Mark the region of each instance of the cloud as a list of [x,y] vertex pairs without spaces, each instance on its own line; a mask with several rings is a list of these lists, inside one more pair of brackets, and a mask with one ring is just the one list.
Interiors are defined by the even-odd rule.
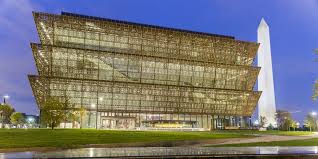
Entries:
[[0,27],[2,30],[6,30],[9,32],[5,32],[3,33],[10,34],[14,33],[22,36],[16,38],[20,39],[23,39],[28,38],[33,26],[32,21],[29,20],[32,19],[32,12],[36,7],[33,6],[30,1],[26,0],[20,1],[22,0],[2,0],[0,3],[1,8],[0,13]]
[[34,101],[31,89],[28,83],[27,74],[36,72],[34,66],[34,62],[29,44],[31,41],[36,41],[37,37],[34,21],[32,15],[32,11],[39,9],[39,6],[34,5],[31,1],[27,0],[1,0],[0,3],[1,8],[0,11],[0,57],[0,96],[7,94],[11,95],[10,101],[17,110],[23,110],[28,112],[26,113],[36,113],[36,105]]
[[317,27],[318,25],[318,16],[317,12],[318,8],[318,0],[306,0],[300,1],[296,0],[293,0],[289,1],[281,1],[283,2],[285,6],[289,7],[294,12],[290,12],[294,14],[293,18],[297,17],[297,20],[300,24],[299,20],[300,21],[304,23],[304,27],[312,28],[313,29]]

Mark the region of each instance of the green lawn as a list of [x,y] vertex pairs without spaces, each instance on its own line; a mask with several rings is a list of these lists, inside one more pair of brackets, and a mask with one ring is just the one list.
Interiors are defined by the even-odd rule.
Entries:
[[[151,131],[119,131],[105,130],[83,129],[58,129],[54,130],[46,129],[0,129],[0,148],[19,148],[42,147],[62,147],[64,148],[90,144],[100,144],[123,143],[148,142],[170,141],[179,140],[189,140],[212,139],[231,138],[252,137],[252,135],[270,134],[281,135],[308,135],[312,132],[300,132],[272,131],[267,131],[263,132],[257,131],[245,131],[241,130],[225,131],[201,132],[173,132]],[[309,141],[302,144],[309,144],[312,142]],[[295,141],[295,145],[298,145],[299,141]],[[259,143],[262,144],[273,144],[271,143]],[[318,144],[318,139],[316,140]],[[248,144],[245,146],[249,146]]]
[[70,147],[75,147],[80,145],[93,144],[125,143],[140,142],[155,142],[160,141],[183,140],[213,139],[230,138],[249,137],[249,135],[245,135],[241,133],[222,133],[200,132],[170,132],[148,131],[117,131],[105,130],[83,129],[58,129],[54,130],[46,129],[0,129],[0,148],[19,148],[42,147],[61,147],[65,148]]
[[216,147],[241,147],[258,146],[318,146],[318,138],[313,138],[315,139],[299,140],[294,140],[284,141],[266,142],[249,143],[241,144],[235,144],[221,145],[213,146]]

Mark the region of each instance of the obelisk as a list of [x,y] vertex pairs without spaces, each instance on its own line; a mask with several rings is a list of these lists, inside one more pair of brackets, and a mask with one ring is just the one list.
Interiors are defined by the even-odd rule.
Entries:
[[258,105],[259,121],[261,121],[261,117],[265,117],[266,121],[267,121],[265,125],[263,126],[267,127],[271,124],[273,127],[277,127],[277,125],[275,117],[276,110],[275,97],[274,86],[273,75],[272,62],[271,51],[270,38],[269,27],[265,20],[262,18],[258,28],[258,43],[260,43],[260,47],[259,45],[257,60],[258,58],[258,66],[262,68],[261,69],[258,78],[258,90],[262,92],[261,96],[259,100]]

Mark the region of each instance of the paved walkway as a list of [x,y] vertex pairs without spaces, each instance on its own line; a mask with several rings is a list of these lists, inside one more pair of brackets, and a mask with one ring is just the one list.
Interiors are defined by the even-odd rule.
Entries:
[[223,139],[211,141],[206,143],[202,143],[195,146],[201,146],[216,145],[235,144],[251,143],[264,142],[282,141],[295,140],[303,140],[307,139],[318,138],[318,134],[316,131],[314,134],[301,136],[291,136],[273,135],[260,135],[256,137],[252,138],[241,138],[227,139],[221,140]]

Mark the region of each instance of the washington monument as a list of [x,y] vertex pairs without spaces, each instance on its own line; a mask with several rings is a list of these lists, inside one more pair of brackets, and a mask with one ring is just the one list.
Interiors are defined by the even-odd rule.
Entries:
[[275,96],[274,88],[273,75],[272,64],[271,49],[270,40],[269,27],[264,19],[262,18],[258,28],[258,43],[260,43],[260,46],[258,52],[258,66],[262,68],[261,69],[258,78],[258,90],[263,92],[259,100],[258,107],[259,118],[261,121],[261,117],[265,117],[267,121],[264,127],[268,127],[270,124],[275,127],[277,126],[276,124],[275,115],[276,111]]

